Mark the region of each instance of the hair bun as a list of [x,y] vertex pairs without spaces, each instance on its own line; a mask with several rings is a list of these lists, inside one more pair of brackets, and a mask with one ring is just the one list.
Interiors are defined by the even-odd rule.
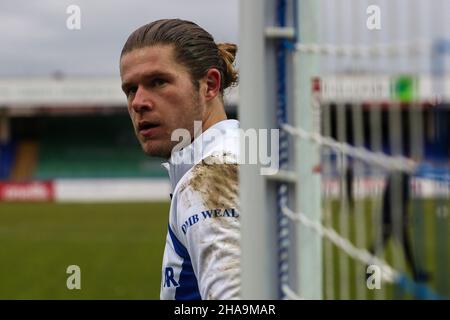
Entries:
[[217,46],[224,62],[225,66],[224,70],[223,89],[225,89],[233,85],[236,85],[238,80],[238,73],[235,69],[233,63],[234,63],[237,51],[237,47],[235,44],[227,43],[218,43]]

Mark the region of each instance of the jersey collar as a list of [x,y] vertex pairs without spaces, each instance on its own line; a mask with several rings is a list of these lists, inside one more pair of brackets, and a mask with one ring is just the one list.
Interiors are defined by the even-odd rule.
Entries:
[[236,154],[240,151],[238,145],[239,139],[238,135],[239,121],[232,119],[218,122],[196,137],[192,143],[181,150],[173,152],[170,159],[166,162],[162,163],[162,165],[168,172],[171,184],[172,193],[176,186],[183,176],[197,163],[216,152],[222,152],[227,151]]

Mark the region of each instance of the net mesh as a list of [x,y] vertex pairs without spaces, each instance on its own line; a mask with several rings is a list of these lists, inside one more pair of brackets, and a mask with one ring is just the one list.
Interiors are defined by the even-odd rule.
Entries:
[[[285,198],[280,199],[279,206],[283,215],[293,223],[302,225],[322,238],[323,254],[323,298],[328,299],[384,299],[399,298],[448,299],[450,295],[449,259],[450,251],[450,173],[449,166],[450,80],[447,66],[450,55],[450,36],[442,32],[450,29],[443,12],[450,13],[450,1],[427,2],[411,1],[371,1],[372,5],[365,1],[320,1],[320,17],[310,17],[319,21],[322,29],[317,43],[285,43],[283,50],[315,58],[320,68],[311,80],[311,108],[316,122],[311,131],[285,122],[281,124],[282,131],[293,139],[301,139],[317,146],[320,151],[320,173],[322,189],[320,221],[314,221],[303,212],[296,212],[289,207]],[[291,287],[288,280],[281,282],[283,298],[306,298]],[[376,25],[377,12],[381,13],[380,29],[370,30],[369,18]],[[288,194],[284,184],[283,195]],[[300,185],[300,191],[309,187]]]

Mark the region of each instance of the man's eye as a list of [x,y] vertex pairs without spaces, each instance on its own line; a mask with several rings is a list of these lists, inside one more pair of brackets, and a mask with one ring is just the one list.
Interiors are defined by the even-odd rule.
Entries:
[[136,87],[131,87],[125,91],[127,97],[131,96],[129,95],[134,95],[136,93],[137,89]]
[[159,78],[157,78],[152,80],[152,86],[157,87],[164,86],[162,85],[166,84],[166,80]]

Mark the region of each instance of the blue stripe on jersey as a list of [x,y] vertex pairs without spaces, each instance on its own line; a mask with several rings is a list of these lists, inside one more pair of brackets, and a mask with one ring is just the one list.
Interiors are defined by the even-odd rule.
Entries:
[[182,268],[179,279],[179,287],[176,287],[175,300],[201,300],[201,296],[198,287],[198,283],[195,274],[193,270],[192,263],[189,254],[187,250],[177,238],[171,229],[169,224],[168,229],[169,233],[174,246],[175,252],[183,259]]

